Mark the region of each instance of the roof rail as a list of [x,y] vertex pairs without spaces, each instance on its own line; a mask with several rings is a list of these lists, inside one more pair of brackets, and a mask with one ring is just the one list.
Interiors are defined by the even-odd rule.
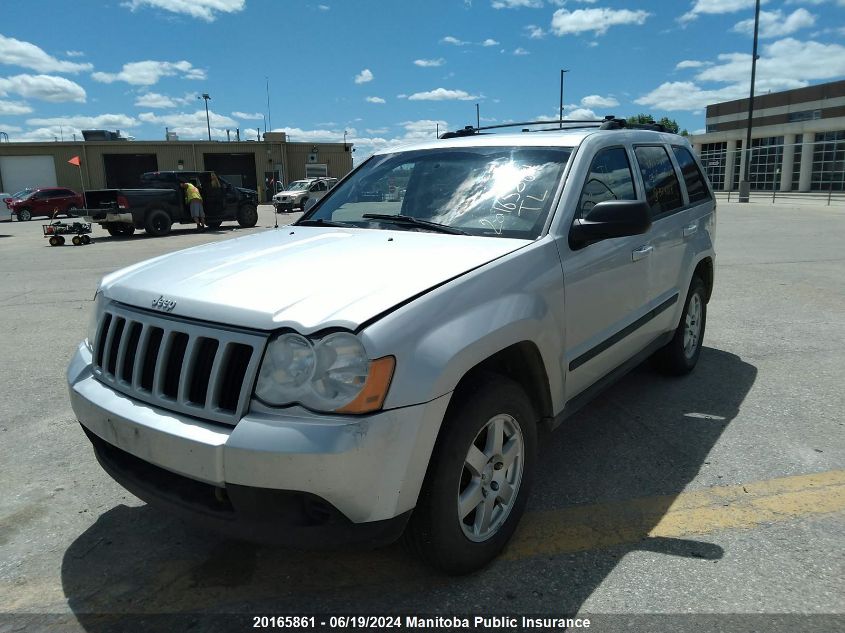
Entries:
[[575,120],[569,119],[557,120],[546,120],[519,122],[487,126],[476,127],[468,125],[461,129],[453,131],[448,131],[440,135],[439,139],[448,139],[469,136],[482,133],[489,130],[535,125],[548,125],[557,123],[559,127],[550,127],[539,130],[522,129],[523,132],[542,131],[562,131],[589,127],[593,127],[603,130],[630,129],[638,129],[665,132],[670,132],[664,125],[656,123],[638,124],[630,124],[623,118],[619,119],[612,115],[608,115],[601,119],[583,119]]

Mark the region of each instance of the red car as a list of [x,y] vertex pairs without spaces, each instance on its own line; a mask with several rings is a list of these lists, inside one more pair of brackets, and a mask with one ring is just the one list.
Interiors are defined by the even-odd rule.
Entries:
[[76,209],[84,208],[83,196],[70,189],[54,187],[56,188],[37,188],[19,197],[8,198],[4,200],[13,215],[17,215],[18,221],[27,221],[36,216],[43,216],[52,217],[56,214],[62,214],[72,218]]

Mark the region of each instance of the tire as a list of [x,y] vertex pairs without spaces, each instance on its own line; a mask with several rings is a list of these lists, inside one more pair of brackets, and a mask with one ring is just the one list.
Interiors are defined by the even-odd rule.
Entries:
[[212,230],[216,230],[220,228],[222,224],[222,221],[216,221],[212,222],[206,222],[206,226]]
[[57,236],[59,246],[63,246],[65,243],[65,239],[63,236],[59,235],[60,236]]
[[66,210],[65,212],[67,217],[70,218],[72,217],[76,217],[76,213],[77,207],[74,205],[70,205]]
[[680,321],[672,339],[668,344],[656,352],[653,358],[656,368],[666,374],[679,376],[689,373],[695,366],[700,355],[706,324],[706,286],[700,277],[695,276],[692,280],[686,299]]
[[147,234],[156,237],[164,236],[171,232],[172,221],[169,215],[163,209],[154,209],[147,214],[145,221],[145,230]]
[[300,204],[300,211],[304,213],[306,208],[306,204],[309,198],[305,197],[306,198],[303,198]]
[[111,236],[120,237],[130,236],[134,234],[135,229],[134,225],[127,223],[113,223],[105,226],[106,230]]
[[82,240],[80,236],[76,235],[72,237],[72,242],[74,246],[78,246],[82,244]]
[[17,215],[18,221],[30,221],[32,218],[32,214],[29,208],[22,208],[17,211]]
[[52,246],[59,246],[61,243],[59,239],[59,237],[54,235],[50,237],[48,241],[51,247]]
[[86,234],[81,236],[82,244],[87,245],[91,243],[91,239],[89,235]]
[[[450,406],[439,435],[418,502],[404,535],[405,544],[430,565],[444,572],[454,575],[470,573],[486,565],[499,553],[511,537],[524,511],[533,477],[537,442],[536,413],[522,388],[511,380],[495,374],[483,374],[460,392]],[[498,434],[505,448],[497,450],[489,435],[490,428],[504,430]],[[458,503],[461,496],[470,497],[461,510]],[[501,496],[507,489],[512,493],[509,503]],[[490,512],[485,521],[484,509]],[[470,461],[478,465],[470,468]]]
[[242,205],[237,212],[237,220],[239,225],[243,228],[249,228],[254,227],[257,223],[258,218],[257,207],[250,205]]

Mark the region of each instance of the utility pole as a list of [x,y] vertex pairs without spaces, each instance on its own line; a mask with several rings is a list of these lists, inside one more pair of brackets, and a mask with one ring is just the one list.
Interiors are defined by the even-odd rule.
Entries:
[[[270,106],[269,83],[269,77],[265,76],[266,82],[267,109],[267,123],[272,133],[271,112]],[[265,134],[267,130],[265,126]]]
[[560,95],[559,118],[559,128],[562,129],[563,115],[563,106],[564,84],[564,74],[571,71],[568,69],[561,69],[560,74]]
[[755,14],[753,44],[752,65],[746,136],[745,146],[743,149],[745,153],[745,166],[739,186],[739,196],[738,201],[746,203],[750,200],[750,184],[748,180],[751,160],[751,142],[754,99],[756,72],[756,62],[758,58],[758,40],[760,5],[760,0],[756,0],[755,7]]
[[476,104],[477,124],[476,129],[480,129],[480,112],[479,105],[477,102]]
[[210,121],[208,107],[208,100],[210,100],[210,97],[208,93],[204,93],[197,99],[203,99],[205,102],[205,106],[207,122],[208,140],[211,141],[210,126]]

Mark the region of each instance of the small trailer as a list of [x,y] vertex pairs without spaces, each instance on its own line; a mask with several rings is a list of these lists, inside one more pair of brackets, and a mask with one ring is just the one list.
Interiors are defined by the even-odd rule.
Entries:
[[44,237],[49,239],[50,246],[60,246],[65,244],[65,235],[73,235],[71,240],[74,246],[90,244],[91,240],[89,235],[92,231],[92,227],[91,223],[81,222],[72,222],[66,223],[59,221],[48,224],[42,225]]

